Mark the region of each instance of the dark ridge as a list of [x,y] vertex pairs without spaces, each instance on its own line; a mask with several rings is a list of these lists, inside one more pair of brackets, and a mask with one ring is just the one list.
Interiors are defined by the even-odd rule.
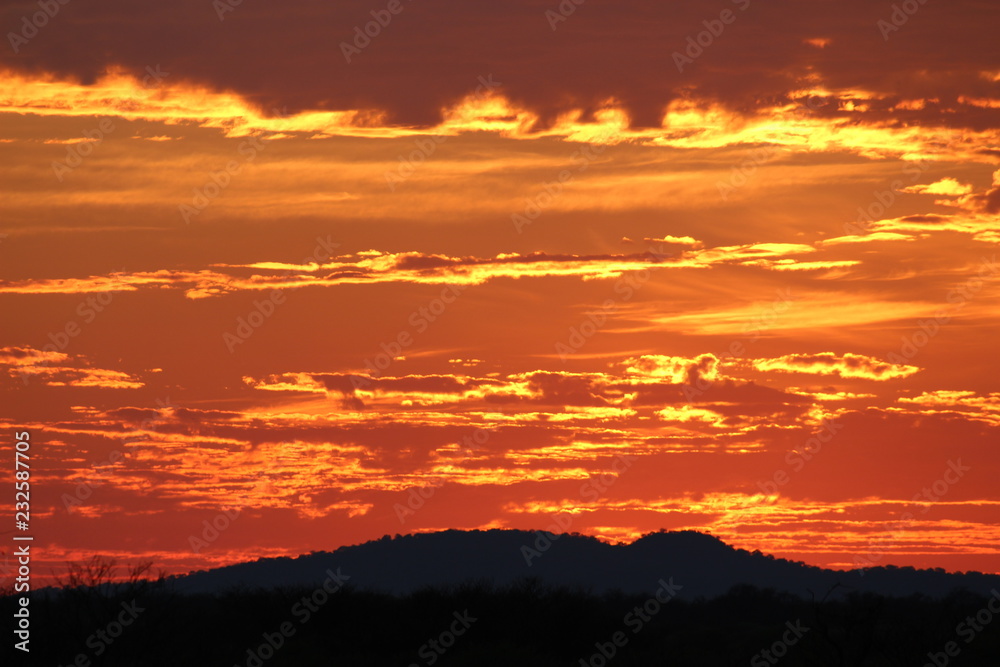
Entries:
[[889,566],[850,571],[830,570],[731,547],[714,536],[691,531],[649,533],[632,544],[611,545],[588,536],[512,530],[467,531],[449,530],[440,532],[384,538],[330,552],[315,552],[295,558],[270,558],[169,578],[168,585],[178,593],[217,593],[234,588],[266,589],[287,586],[314,586],[324,581],[330,571],[346,574],[355,588],[404,596],[424,588],[457,586],[472,580],[506,586],[529,577],[545,585],[574,588],[600,594],[615,591],[630,593],[654,593],[661,579],[683,585],[680,598],[717,598],[737,586],[768,588],[808,599],[834,589],[842,594],[854,592],[900,597],[918,594],[939,598],[961,588],[983,594],[1000,587],[1000,575],[960,573]]

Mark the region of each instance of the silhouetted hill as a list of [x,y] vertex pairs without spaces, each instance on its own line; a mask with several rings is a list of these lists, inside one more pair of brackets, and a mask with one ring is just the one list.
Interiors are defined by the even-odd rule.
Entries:
[[828,570],[732,547],[712,536],[692,531],[652,533],[628,545],[611,545],[587,536],[564,534],[551,541],[547,534],[514,530],[466,531],[449,530],[437,533],[389,537],[328,552],[317,552],[295,558],[271,558],[170,578],[171,587],[181,593],[212,593],[234,588],[264,588],[320,585],[329,570],[348,576],[351,587],[395,594],[408,594],[423,588],[452,586],[472,581],[486,581],[502,586],[526,578],[535,578],[544,585],[577,588],[597,594],[613,591],[653,594],[661,579],[681,585],[680,598],[717,597],[740,585],[770,588],[804,597],[822,597],[835,586],[838,593],[868,592],[897,597],[921,594],[939,598],[960,587],[983,595],[1000,586],[1000,576],[977,573],[962,574],[888,566],[848,572]]
[[[1000,576],[878,567],[865,573],[831,571],[732,548],[715,538],[694,532],[656,533],[628,545],[609,545],[588,537],[563,535],[547,546],[536,533],[496,530],[429,534],[392,538],[295,558],[266,559],[167,580],[128,579],[114,583],[100,556],[82,566],[84,585],[36,592],[30,603],[31,664],[154,667],[225,665],[240,667],[379,667],[397,665],[448,667],[673,667],[730,667],[734,665],[797,667],[910,667],[917,665],[996,667],[1000,644],[995,608],[1000,596]],[[0,596],[0,614],[10,618],[21,605],[14,595]],[[0,665],[26,664],[9,644],[0,654]]]

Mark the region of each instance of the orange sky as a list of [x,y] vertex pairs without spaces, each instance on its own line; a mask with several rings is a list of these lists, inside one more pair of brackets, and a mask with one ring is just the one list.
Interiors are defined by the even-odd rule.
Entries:
[[[294,555],[406,532],[497,527],[565,529],[621,541],[661,528],[706,530],[737,546],[832,567],[891,564],[1000,573],[1000,388],[995,337],[1000,318],[1000,57],[993,32],[1000,8],[973,2],[926,3],[903,20],[888,2],[587,2],[557,19],[558,3],[517,1],[500,6],[404,3],[386,20],[385,3],[243,3],[228,10],[187,0],[151,10],[116,0],[94,5],[67,3],[32,32],[33,4],[0,2],[0,284],[0,387],[4,461],[12,460],[14,430],[33,433],[32,513],[39,573],[96,552],[180,572],[266,556]],[[374,12],[386,22],[362,48],[352,41]],[[203,529],[212,520],[230,525],[215,537]]]

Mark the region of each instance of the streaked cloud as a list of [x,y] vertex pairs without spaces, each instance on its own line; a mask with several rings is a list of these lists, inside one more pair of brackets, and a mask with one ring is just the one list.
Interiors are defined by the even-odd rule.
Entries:
[[801,373],[825,375],[833,375],[845,378],[854,378],[874,380],[889,380],[907,377],[922,370],[915,366],[890,363],[862,355],[850,353],[839,355],[832,352],[809,354],[794,354],[768,359],[756,359],[751,362],[756,369],[763,371],[778,371],[788,373]]

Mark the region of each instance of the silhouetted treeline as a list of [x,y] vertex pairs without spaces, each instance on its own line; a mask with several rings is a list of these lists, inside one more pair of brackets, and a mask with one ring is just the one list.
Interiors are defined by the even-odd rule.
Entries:
[[[613,592],[597,595],[580,590],[545,586],[536,580],[526,579],[500,588],[482,580],[444,589],[427,589],[399,597],[333,584],[328,592],[308,587],[271,590],[234,590],[218,595],[178,595],[162,582],[135,581],[123,586],[70,588],[31,600],[31,663],[22,661],[9,640],[3,651],[15,658],[2,664],[65,665],[265,667],[459,665],[486,667],[670,666],[788,665],[874,667],[934,665],[927,653],[938,655],[939,664],[997,666],[1000,653],[1000,618],[980,626],[991,597],[960,591],[938,600],[922,596],[894,598],[838,591],[819,591],[813,600],[742,585],[715,599],[655,601],[654,597]],[[11,596],[0,599],[3,618],[10,620],[16,604]],[[979,613],[978,631],[964,624]]]

